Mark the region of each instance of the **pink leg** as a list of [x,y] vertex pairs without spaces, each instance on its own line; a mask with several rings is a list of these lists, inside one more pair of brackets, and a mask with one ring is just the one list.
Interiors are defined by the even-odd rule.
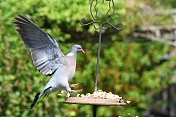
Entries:
[[74,87],[78,85],[80,83],[75,83],[77,84],[70,84],[70,87]]
[[77,93],[82,91],[82,89],[78,90],[71,90],[70,93]]

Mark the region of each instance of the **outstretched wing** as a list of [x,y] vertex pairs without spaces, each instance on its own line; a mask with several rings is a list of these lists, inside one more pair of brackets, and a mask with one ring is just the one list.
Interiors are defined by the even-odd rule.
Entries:
[[64,55],[57,44],[57,42],[48,34],[43,31],[38,27],[31,21],[24,16],[18,16],[20,17],[16,17],[14,23],[16,25],[16,29],[19,33],[26,47],[30,54],[34,65],[42,74],[47,75],[54,73],[54,71],[62,64],[59,62],[59,58],[63,56],[65,56]]

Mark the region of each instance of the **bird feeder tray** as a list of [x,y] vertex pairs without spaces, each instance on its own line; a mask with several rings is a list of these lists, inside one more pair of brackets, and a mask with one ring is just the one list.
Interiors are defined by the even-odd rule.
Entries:
[[118,95],[114,94],[110,92],[108,93],[104,91],[100,91],[102,90],[95,92],[91,94],[92,93],[87,93],[86,95],[82,94],[77,94],[77,97],[70,97],[66,98],[65,103],[74,104],[80,104],[95,105],[110,106],[119,106],[126,105],[126,104],[131,102],[127,101],[126,102]]
[[109,106],[123,106],[127,104],[128,103],[126,103],[122,101],[120,101],[116,99],[102,99],[96,98],[82,97],[70,97],[66,99],[65,102],[65,103],[70,104],[79,104],[90,105],[94,105]]

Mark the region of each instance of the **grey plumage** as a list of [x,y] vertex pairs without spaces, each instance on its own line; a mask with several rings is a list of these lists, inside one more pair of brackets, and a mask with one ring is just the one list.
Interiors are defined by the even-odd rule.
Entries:
[[76,56],[79,51],[85,53],[80,45],[73,45],[69,53],[65,56],[62,52],[57,43],[49,34],[44,32],[40,28],[27,18],[24,16],[20,16],[15,18],[14,24],[16,25],[16,29],[20,35],[26,47],[30,54],[32,61],[34,65],[37,69],[39,71],[43,74],[46,75],[52,75],[52,77],[45,87],[41,92],[36,94],[35,98],[32,104],[31,103],[31,108],[32,108],[40,97],[44,95],[44,96],[53,92],[57,90],[65,90],[67,93],[72,91],[69,85],[69,81],[73,78],[75,72],[76,64]]
[[34,65],[42,74],[47,75],[52,74],[60,65],[60,61],[59,63],[58,58],[64,56],[64,55],[61,51],[56,42],[52,37],[43,31],[38,27],[31,21],[25,17],[24,16],[20,16],[16,18],[15,17],[16,21],[14,22],[21,37],[28,51],[29,51]]

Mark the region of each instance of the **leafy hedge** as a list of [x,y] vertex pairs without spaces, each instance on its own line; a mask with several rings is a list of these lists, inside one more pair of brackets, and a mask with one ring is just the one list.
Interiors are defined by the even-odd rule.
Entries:
[[[83,28],[78,21],[82,18],[86,18],[88,21],[92,21],[88,10],[90,1],[86,0],[24,0],[5,0],[0,2],[0,84],[0,115],[5,116],[23,116],[54,116],[58,117],[79,116],[79,117],[84,116],[92,117],[91,106],[79,105],[68,105],[63,103],[65,97],[59,97],[57,92],[52,94],[47,97],[32,110],[28,109],[33,100],[35,93],[41,90],[50,78],[40,74],[34,67],[27,52],[12,23],[15,17],[20,14],[25,14],[40,27],[54,37],[58,42],[64,53],[68,52],[71,45],[75,43],[81,44],[87,52],[87,55],[78,54],[77,71],[73,82],[81,83],[78,88],[83,88],[83,93],[93,92],[95,75],[95,70],[97,50],[98,32],[94,30],[93,26]],[[159,22],[163,24],[169,20],[164,20],[156,17],[152,21],[148,19],[142,20],[140,15],[137,13],[142,10],[137,5],[133,8],[125,1],[117,0],[119,1],[115,1],[117,15],[113,18],[112,23],[117,24],[121,21],[124,25],[124,29],[120,32],[109,30],[103,33],[103,39],[101,53],[101,58],[99,75],[98,88],[99,89],[109,92],[109,91],[118,94],[124,98],[133,101],[130,105],[123,107],[99,107],[98,112],[98,116],[127,116],[130,112],[130,115],[134,116],[136,115],[141,116],[143,111],[147,108],[154,94],[170,83],[170,79],[172,75],[171,69],[174,59],[160,65],[160,58],[171,48],[167,45],[159,43],[125,43],[123,41],[132,30],[136,27],[141,27],[144,22],[153,23]],[[106,7],[99,7],[100,14],[103,14],[103,12]],[[157,2],[153,1],[151,7],[156,7]],[[141,0],[136,3],[141,3],[146,4],[146,0]],[[162,8],[166,6],[158,6]]]

